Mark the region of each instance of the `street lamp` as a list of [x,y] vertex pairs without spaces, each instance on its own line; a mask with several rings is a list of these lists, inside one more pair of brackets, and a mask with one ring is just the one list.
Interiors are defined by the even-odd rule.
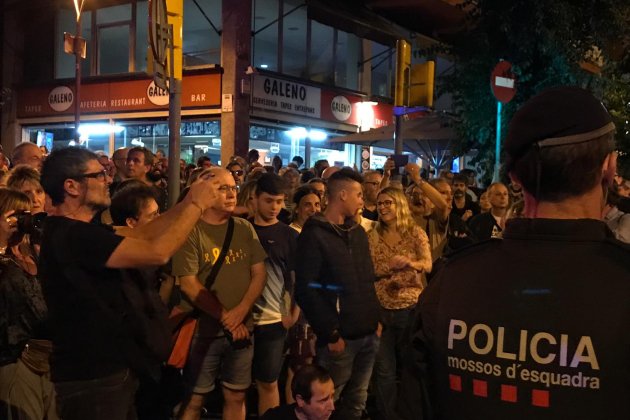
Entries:
[[81,14],[85,0],[73,0],[76,13],[76,25],[75,36],[64,32],[64,50],[66,53],[75,55],[75,80],[76,80],[74,97],[75,107],[75,128],[74,139],[77,145],[79,143],[80,135],[79,131],[80,121],[80,96],[81,74],[81,59],[86,58],[86,40],[81,37]]

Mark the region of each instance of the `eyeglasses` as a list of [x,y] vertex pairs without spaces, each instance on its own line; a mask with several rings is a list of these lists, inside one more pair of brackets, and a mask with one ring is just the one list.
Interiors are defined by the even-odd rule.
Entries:
[[218,190],[223,193],[228,193],[226,192],[230,191],[234,193],[238,193],[238,186],[235,186],[223,185],[219,187]]
[[73,177],[73,179],[80,180],[80,179],[89,178],[98,179],[96,180],[102,181],[106,180],[107,176],[108,175],[106,170],[105,170],[100,171],[91,173],[81,174]]
[[384,201],[376,203],[377,208],[381,207],[386,208],[390,208],[393,203],[393,201],[391,200],[384,200]]
[[231,171],[232,175],[241,176],[245,173],[244,172],[243,170],[237,170],[235,171]]
[[365,181],[364,184],[370,185],[376,187],[380,185],[380,182],[369,182]]

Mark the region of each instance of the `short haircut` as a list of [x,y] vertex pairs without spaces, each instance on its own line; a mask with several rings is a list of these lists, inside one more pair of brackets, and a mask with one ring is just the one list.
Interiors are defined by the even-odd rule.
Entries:
[[64,184],[67,179],[75,178],[83,174],[87,168],[87,163],[91,160],[98,160],[97,155],[86,149],[75,147],[69,147],[55,150],[47,157],[43,164],[41,175],[41,184],[45,192],[50,196],[53,205],[58,205],[63,203],[65,199],[65,189]]
[[232,167],[237,166],[241,167],[241,171],[242,170],[244,169],[242,165],[237,161],[231,161],[227,164],[226,169],[231,170]]
[[315,178],[315,174],[312,172],[308,170],[304,170],[301,175],[300,180],[301,183],[304,184],[308,183],[311,180]]
[[197,160],[197,167],[202,167],[204,162],[211,162],[211,159],[207,156],[200,156]]
[[30,146],[37,148],[38,146],[34,143],[33,143],[26,141],[27,142],[22,142],[15,146],[12,152],[11,157],[12,161],[19,160],[22,158],[22,155],[25,149],[25,148],[32,147]]
[[308,182],[308,184],[312,184],[319,183],[326,185],[327,183],[327,181],[321,178],[317,177],[313,178],[311,178]]
[[256,188],[255,195],[258,196],[264,193],[275,196],[285,194],[287,190],[287,185],[284,179],[280,176],[274,173],[264,173],[256,180]]
[[343,183],[356,182],[360,184],[363,182],[362,176],[351,168],[349,167],[345,167],[331,175],[327,182],[328,190],[328,196],[334,199],[334,195],[339,191]]
[[29,165],[22,164],[16,166],[10,171],[9,176],[7,180],[7,187],[13,189],[18,189],[24,184],[28,182],[34,183],[38,185],[40,184],[40,173]]
[[378,171],[374,170],[369,170],[365,172],[362,175],[363,180],[365,181],[367,177],[374,175],[377,175],[382,177],[382,173]]
[[315,364],[310,365],[306,365],[297,370],[291,384],[292,398],[297,399],[298,394],[305,402],[309,403],[312,396],[312,384],[317,381],[322,384],[332,380],[330,375],[327,370],[320,366]]
[[559,202],[571,197],[582,195],[593,188],[601,178],[601,169],[606,158],[613,150],[614,133],[609,133],[595,139],[577,144],[540,148],[532,147],[518,159],[509,160],[507,164],[508,173],[515,177],[525,190],[539,201],[554,202]]
[[469,178],[465,175],[461,173],[456,173],[453,179],[453,184],[458,183],[462,183],[467,186],[468,186],[469,181],[468,183]]
[[304,160],[301,156],[297,155],[292,158],[292,162],[296,162],[298,165],[298,167],[304,164]]
[[[148,201],[152,199],[157,202],[156,196],[152,188],[138,180],[127,180],[120,184],[111,201],[110,212],[114,226],[126,226],[126,218],[137,218],[144,206],[146,206]],[[128,183],[126,181],[133,181]]]
[[135,152],[139,152],[144,154],[144,165],[147,165],[152,166],[154,162],[154,156],[152,152],[146,148],[144,147],[137,146],[130,149],[129,148],[128,156]]

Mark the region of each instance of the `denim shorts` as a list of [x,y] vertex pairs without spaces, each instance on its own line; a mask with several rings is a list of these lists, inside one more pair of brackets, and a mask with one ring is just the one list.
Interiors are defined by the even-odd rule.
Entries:
[[234,349],[225,336],[213,337],[202,337],[195,335],[192,342],[190,355],[184,371],[185,382],[192,392],[198,394],[205,394],[211,392],[215,387],[215,382],[219,377],[223,387],[238,391],[248,389],[251,384],[251,373],[253,354],[253,344],[241,349]]
[[271,383],[278,380],[282,367],[284,359],[287,331],[284,327],[281,322],[277,323],[256,326],[254,330],[255,341],[254,350],[253,375],[254,379],[262,382]]

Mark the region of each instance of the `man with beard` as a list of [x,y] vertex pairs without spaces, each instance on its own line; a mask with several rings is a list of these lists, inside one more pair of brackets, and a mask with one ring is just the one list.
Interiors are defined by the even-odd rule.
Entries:
[[488,189],[488,199],[492,207],[489,212],[482,213],[470,220],[469,227],[475,239],[478,241],[501,237],[501,234],[505,227],[506,218],[509,205],[509,193],[507,187],[502,183],[498,182],[490,185]]
[[466,222],[473,217],[480,213],[479,204],[475,203],[467,192],[467,182],[468,180],[466,176],[460,174],[456,174],[453,180],[452,191],[453,189],[453,194],[452,213],[460,217],[462,221]]
[[383,176],[377,171],[369,171],[363,174],[363,182],[362,184],[364,196],[364,207],[362,213],[362,217],[370,220],[377,221],[378,219],[378,213],[376,207],[376,199],[381,188],[381,184]]
[[45,220],[39,267],[45,299],[49,308],[49,326],[54,346],[51,361],[51,373],[57,394],[61,417],[67,420],[124,420],[135,417],[134,396],[137,385],[136,372],[143,372],[161,360],[147,345],[144,328],[139,326],[134,307],[125,294],[121,269],[165,264],[182,244],[202,213],[216,201],[218,195],[216,183],[211,177],[200,180],[192,186],[187,197],[169,212],[140,227],[115,231],[107,226],[91,223],[96,213],[110,205],[108,185],[111,180],[93,153],[83,148],[67,148],[52,152],[42,168],[41,183],[55,207],[55,215]]

